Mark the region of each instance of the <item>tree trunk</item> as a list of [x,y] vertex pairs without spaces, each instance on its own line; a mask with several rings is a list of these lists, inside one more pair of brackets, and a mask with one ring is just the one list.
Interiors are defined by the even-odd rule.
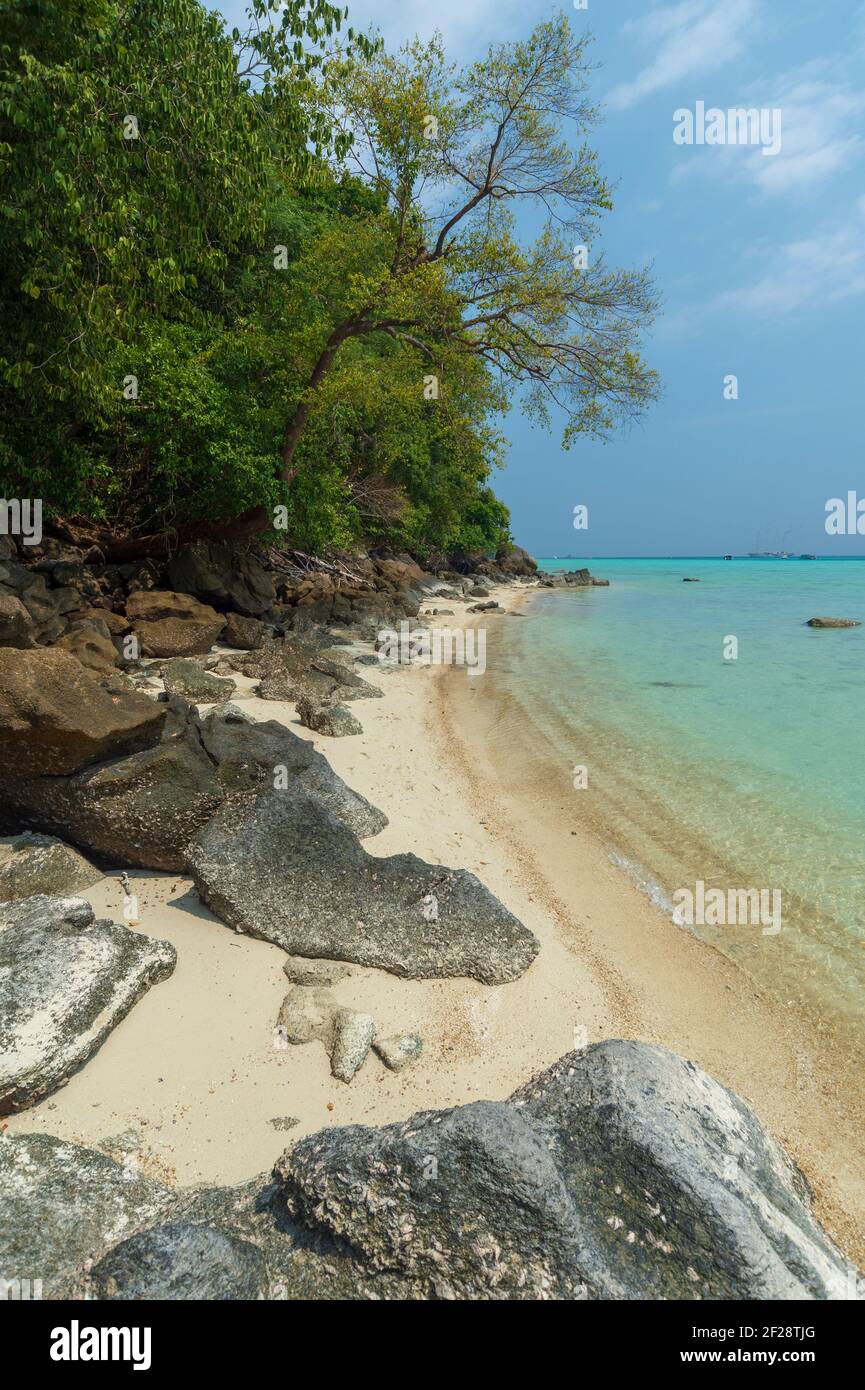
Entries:
[[331,367],[341,344],[353,334],[356,320],[352,317],[332,331],[313,369],[304,397],[286,425],[281,448],[282,467],[281,476],[285,484],[290,484],[296,476],[298,471],[292,464],[294,453],[303,433],[313,408],[315,391]]

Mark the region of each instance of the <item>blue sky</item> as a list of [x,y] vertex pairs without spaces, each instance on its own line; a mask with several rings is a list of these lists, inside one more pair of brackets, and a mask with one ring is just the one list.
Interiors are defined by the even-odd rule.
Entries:
[[[380,27],[389,47],[438,27],[454,60],[478,57],[490,44],[520,36],[559,6],[594,35],[594,96],[604,108],[594,140],[605,174],[617,187],[602,239],[608,262],[632,266],[652,262],[664,312],[645,342],[646,354],[663,378],[663,398],[640,423],[604,444],[582,443],[563,453],[559,435],[530,427],[514,408],[505,421],[510,460],[493,484],[511,509],[514,538],[537,554],[613,555],[718,554],[779,547],[837,555],[865,553],[865,537],[828,537],[824,530],[825,501],[853,490],[865,498],[865,454],[861,418],[865,397],[865,0],[589,0],[587,10],[526,0],[348,0],[351,22],[358,28]],[[681,146],[673,143],[674,111],[700,102],[709,107],[774,107],[782,111],[782,148],[774,157],[748,146]],[[573,531],[573,507],[580,502],[589,507],[589,530]],[[724,377],[738,376],[739,400],[724,400]],[[233,21],[244,7],[228,1],[219,7]]]

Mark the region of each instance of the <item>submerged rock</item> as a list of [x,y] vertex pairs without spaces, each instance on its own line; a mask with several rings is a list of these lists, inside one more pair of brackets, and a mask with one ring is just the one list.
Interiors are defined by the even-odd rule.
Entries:
[[[319,801],[299,793],[286,794],[276,790],[265,792],[253,803],[227,805],[191,842],[188,861],[199,893],[217,915],[238,930],[275,942],[288,952],[379,967],[409,978],[438,978],[467,975],[487,984],[504,983],[521,975],[537,954],[539,942],[470,872],[429,865],[410,853],[381,859],[368,855],[351,831]],[[430,912],[429,898],[435,898],[436,911]]]
[[66,896],[80,894],[102,878],[103,874],[75,850],[56,838],[35,833],[26,832],[20,835],[0,840],[0,901],[5,902],[41,894]]
[[807,625],[814,628],[834,629],[835,628],[850,628],[857,627],[862,625],[860,621],[830,617],[815,617],[807,620]]
[[0,1036],[4,1040],[0,1061],[0,1114],[23,1109],[62,1086],[72,1072],[92,1055],[140,997],[155,983],[171,975],[177,959],[171,944],[144,936],[107,920],[96,920],[92,908],[81,899],[38,896],[0,907]]

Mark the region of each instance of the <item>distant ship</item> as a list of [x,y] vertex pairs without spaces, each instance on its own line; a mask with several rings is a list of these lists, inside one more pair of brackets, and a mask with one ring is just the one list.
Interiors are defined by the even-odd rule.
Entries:
[[748,552],[748,558],[771,559],[793,559],[793,555],[789,552],[783,551],[772,551]]

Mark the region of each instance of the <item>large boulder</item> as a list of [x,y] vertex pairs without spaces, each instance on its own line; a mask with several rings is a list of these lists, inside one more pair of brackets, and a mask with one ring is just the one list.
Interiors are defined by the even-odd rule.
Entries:
[[159,737],[166,713],[148,697],[134,693],[113,695],[100,688],[73,655],[55,648],[27,651],[0,648],[0,783],[33,776],[69,774],[97,761],[154,743]]
[[256,650],[261,647],[267,632],[266,625],[254,617],[244,616],[234,613],[228,613],[223,637],[223,641],[232,648],[251,651]]
[[0,646],[6,646],[25,649],[35,645],[34,624],[27,609],[15,594],[0,591]]
[[188,659],[176,658],[165,663],[162,673],[165,689],[169,696],[177,696],[196,703],[222,703],[228,701],[235,692],[236,686],[234,681],[213,675],[196,662]]
[[225,618],[211,607],[200,603],[189,595],[160,590],[141,590],[130,595],[126,607],[127,614],[139,638],[143,655],[160,657],[183,657],[207,653],[224,628]]
[[849,1299],[857,1274],[813,1219],[805,1180],[746,1105],[701,1070],[662,1048],[614,1040],[565,1057],[502,1103],[482,1101],[445,1111],[426,1111],[378,1130],[355,1125],[302,1138],[277,1164],[276,1175],[289,1219],[346,1250],[386,1296],[408,1298],[506,1299],[725,1300]]
[[40,1277],[44,1299],[83,1294],[74,1284],[74,1272],[143,1225],[159,1221],[176,1200],[173,1189],[145,1177],[101,1153],[45,1134],[27,1133],[15,1137],[0,1133],[0,1280]]
[[828,629],[842,629],[858,627],[862,625],[860,621],[842,618],[832,617],[813,617],[807,621],[807,625],[813,628]]
[[238,930],[273,941],[292,954],[341,960],[382,968],[410,979],[470,976],[486,984],[500,984],[519,977],[536,956],[540,943],[470,872],[429,865],[410,853],[381,859],[368,855],[352,832],[317,799],[297,792],[271,789],[253,801],[226,805],[191,842],[187,856],[197,889],[216,915]]
[[258,616],[272,607],[276,597],[276,590],[272,577],[253,553],[236,550],[224,543],[200,541],[183,547],[169,561],[167,572],[169,581],[177,592],[191,594],[221,609],[232,609],[249,616]]
[[91,1056],[150,986],[172,974],[177,957],[170,943],[153,939],[107,920],[96,920],[93,910],[83,899],[40,896],[0,906],[0,1036],[4,1040],[0,1061],[0,1115],[23,1109],[59,1088]]
[[303,726],[321,734],[332,737],[341,737],[360,734],[364,731],[362,725],[345,706],[338,704],[322,704],[305,696],[297,702],[297,714],[299,721]]
[[0,903],[38,895],[70,896],[83,893],[103,877],[102,873],[75,850],[54,837],[29,832],[0,839]]
[[184,869],[186,841],[216,812],[226,796],[213,765],[196,740],[181,736],[135,754],[103,763],[66,778],[36,778],[9,789],[7,798],[27,823],[61,835],[84,848],[118,864],[177,871]]
[[57,647],[70,653],[92,674],[98,677],[112,672],[119,663],[120,659],[119,653],[112,640],[109,626],[99,618],[89,618],[71,625],[63,636],[58,639]]

